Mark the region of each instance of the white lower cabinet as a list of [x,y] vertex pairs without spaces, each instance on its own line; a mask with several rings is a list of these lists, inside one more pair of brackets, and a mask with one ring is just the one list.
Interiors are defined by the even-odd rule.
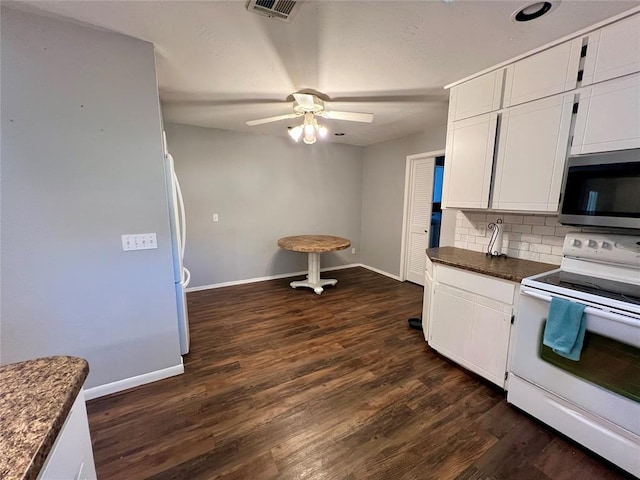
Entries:
[[423,303],[422,320],[422,327],[425,340],[428,341],[429,337],[429,326],[431,314],[431,310],[433,299],[433,293],[434,283],[432,275],[433,275],[433,264],[427,256],[424,283]]
[[516,283],[437,264],[434,273],[434,284],[428,331],[429,335],[428,339],[429,345],[443,355],[496,384],[504,389],[507,369],[508,350],[516,287]]
[[39,475],[37,480],[93,480],[97,479],[94,461],[85,402],[83,391],[81,390],[74,403],[47,459]]

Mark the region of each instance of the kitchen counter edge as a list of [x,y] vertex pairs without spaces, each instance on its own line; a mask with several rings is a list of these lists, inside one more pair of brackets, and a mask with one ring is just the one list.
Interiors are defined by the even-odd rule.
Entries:
[[4,480],[35,480],[40,472],[88,375],[89,367],[86,360],[69,356],[52,356],[0,366],[0,430],[2,434],[0,438],[0,477]]
[[466,270],[518,283],[524,278],[534,275],[557,269],[559,265],[545,263],[509,257],[492,257],[480,252],[473,251],[455,247],[438,247],[426,249],[426,252],[429,259],[433,262]]

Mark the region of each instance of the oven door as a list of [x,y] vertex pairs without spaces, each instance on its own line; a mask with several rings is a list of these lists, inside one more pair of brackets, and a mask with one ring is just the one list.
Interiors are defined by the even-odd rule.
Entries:
[[636,435],[640,435],[640,317],[604,310],[596,305],[586,303],[586,335],[580,361],[575,362],[556,355],[552,350],[542,344],[542,338],[552,296],[563,296],[522,286],[516,322],[511,363],[511,373],[587,411],[611,422]]

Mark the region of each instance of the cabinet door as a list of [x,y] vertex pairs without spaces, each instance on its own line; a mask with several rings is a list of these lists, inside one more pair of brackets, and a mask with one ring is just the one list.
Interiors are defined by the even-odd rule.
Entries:
[[632,75],[597,84],[588,88],[580,94],[571,154],[581,154],[638,148],[640,148],[640,72]]
[[432,316],[429,329],[429,345],[440,353],[498,385],[504,388],[510,329],[511,306],[437,282],[434,290]]
[[511,323],[511,306],[489,301],[483,297],[476,297],[474,306],[473,317],[468,343],[465,350],[465,355],[473,365],[471,369],[499,386],[504,387]]
[[556,46],[518,61],[508,67],[506,74],[504,101],[504,107],[516,105],[571,90],[576,88],[579,68],[582,39],[579,38]]
[[432,315],[429,330],[429,345],[444,355],[466,366],[465,355],[465,350],[472,328],[474,304],[472,294],[436,282],[433,297]]
[[589,35],[582,82],[583,86],[589,85],[640,71],[640,13],[610,25]]
[[449,122],[457,121],[463,119],[497,110],[500,108],[503,83],[504,69],[500,69],[483,75],[451,88],[450,94],[449,113]]
[[37,480],[58,480],[63,479],[96,480],[96,474],[84,396],[82,389],[73,405],[67,418],[39,475]]
[[574,94],[565,94],[544,99],[511,108],[504,112],[502,117],[499,136],[494,189],[491,206],[495,209],[552,212],[557,211],[564,167],[569,141]]
[[497,122],[498,114],[492,113],[460,121],[450,124],[447,135],[446,154],[447,161],[445,165],[444,175],[443,208],[488,208]]

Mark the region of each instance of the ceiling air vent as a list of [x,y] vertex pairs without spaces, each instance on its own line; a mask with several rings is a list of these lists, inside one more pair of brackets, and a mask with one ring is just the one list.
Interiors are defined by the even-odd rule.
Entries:
[[248,10],[262,15],[281,20],[289,23],[299,9],[302,0],[250,0],[247,5]]

